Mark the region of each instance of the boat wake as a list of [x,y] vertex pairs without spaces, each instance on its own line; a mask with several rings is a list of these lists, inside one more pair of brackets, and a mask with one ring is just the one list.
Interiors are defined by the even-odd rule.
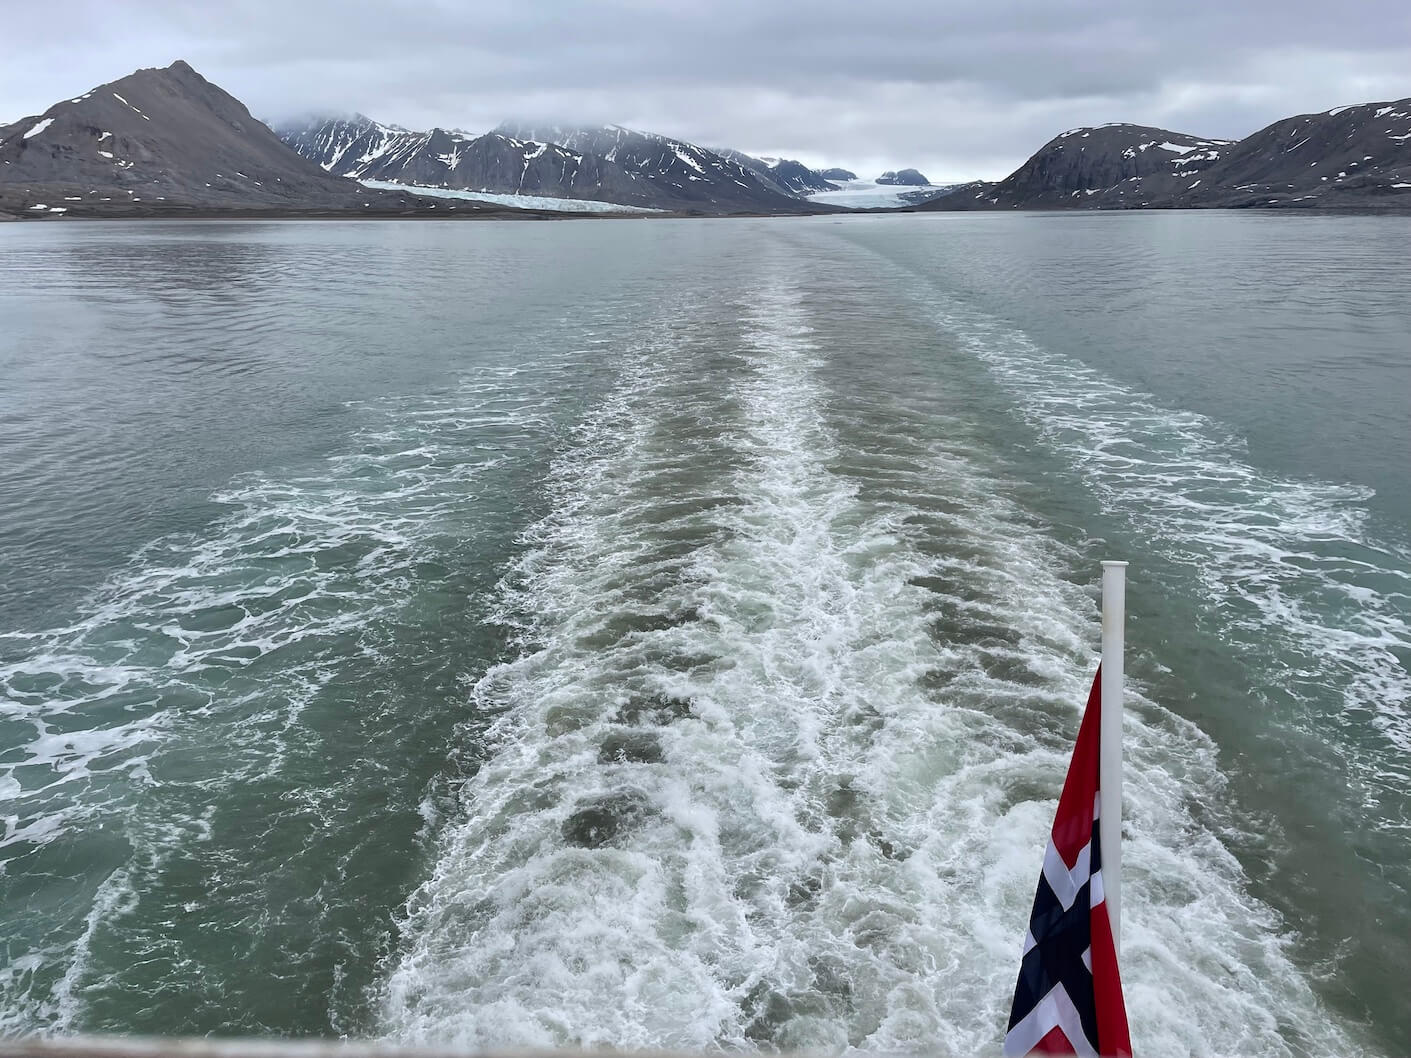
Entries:
[[[997,479],[980,473],[922,408],[898,398],[885,430],[858,446],[830,425],[840,399],[819,380],[826,360],[797,289],[778,277],[750,306],[718,377],[667,343],[645,344],[623,362],[617,389],[551,472],[550,514],[527,533],[528,550],[502,584],[500,620],[519,630],[520,654],[487,672],[473,691],[477,709],[494,716],[482,762],[459,791],[463,818],[446,826],[432,873],[409,902],[403,949],[390,965],[383,1001],[386,1032],[399,1041],[472,1047],[577,1045],[652,1048],[977,1053],[1000,1039],[1038,862],[1095,653],[1093,602],[1062,575],[1079,558],[1040,536]],[[1194,816],[1188,797],[1222,788],[1212,745],[1195,729],[1136,695],[1129,727],[1128,981],[1136,1043],[1154,1052],[1267,1053],[1357,1049],[1327,1017],[1288,958],[1277,918],[1247,894],[1236,860]]]

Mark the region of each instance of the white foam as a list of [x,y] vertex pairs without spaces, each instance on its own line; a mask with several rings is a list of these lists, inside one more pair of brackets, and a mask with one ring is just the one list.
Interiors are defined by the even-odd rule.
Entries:
[[[473,692],[477,711],[495,717],[486,760],[461,789],[464,818],[447,826],[432,875],[413,897],[383,1003],[387,1031],[399,1041],[475,1048],[552,1045],[978,1054],[1000,1040],[1040,857],[1098,636],[1092,602],[1062,575],[1076,558],[1045,539],[1006,494],[1010,485],[974,465],[924,400],[887,409],[896,431],[847,443],[829,424],[829,394],[819,378],[829,356],[812,336],[788,258],[751,286],[743,333],[731,346],[730,391],[717,398],[691,372],[688,353],[649,341],[622,365],[618,387],[550,475],[551,513],[525,535],[531,547],[502,585],[502,621],[520,630],[521,656],[487,672]],[[1132,691],[1127,973],[1137,1046],[1146,1053],[1283,1053],[1291,1015],[1312,1051],[1355,1051],[1288,960],[1276,917],[1248,896],[1235,858],[1193,817],[1192,799],[1219,798],[1214,747],[1197,731]],[[609,804],[623,830],[598,844],[567,840],[577,813]],[[603,758],[607,738],[655,738],[662,761]],[[655,702],[675,718],[655,727],[637,715]],[[699,424],[695,441],[673,437],[684,421]]]
[[[204,797],[188,816],[179,789],[160,790],[191,756],[219,763],[199,781],[216,802],[243,783],[276,781],[287,757],[310,739],[302,712],[339,674],[340,651],[376,649],[375,629],[408,602],[418,564],[451,517],[476,495],[469,483],[504,460],[519,438],[541,428],[541,411],[513,393],[512,371],[488,370],[461,391],[409,405],[393,401],[351,451],[299,475],[276,480],[253,474],[213,497],[228,512],[199,534],[156,540],[59,627],[0,633],[0,722],[9,741],[0,769],[0,849],[16,864],[47,856],[61,864],[68,845],[104,832],[130,848],[106,881],[85,876],[86,860],[45,880],[56,907],[17,929],[0,952],[0,1032],[64,1031],[83,1024],[85,994],[112,965],[90,966],[86,939],[99,930],[121,935],[121,923],[169,857],[209,831]],[[461,444],[465,428],[495,437],[501,450]],[[24,971],[29,964],[67,968],[60,981]]]
[[[1385,753],[1350,762],[1371,786],[1400,785],[1411,777],[1405,754],[1411,747],[1411,680],[1396,653],[1411,650],[1411,627],[1403,605],[1411,588],[1411,556],[1401,544],[1370,537],[1365,502],[1373,494],[1362,486],[1284,478],[1251,465],[1242,443],[1201,415],[1162,407],[1147,395],[1131,392],[1077,361],[1042,350],[1022,332],[953,302],[940,317],[940,322],[1001,377],[1046,442],[1070,459],[1108,510],[1123,515],[1150,545],[1191,569],[1218,610],[1226,634],[1246,643],[1270,686],[1281,687],[1298,699],[1307,685],[1312,700],[1343,702],[1342,722],[1356,729],[1369,718],[1390,743]],[[1307,720],[1315,729],[1325,718],[1311,714]],[[1271,642],[1281,645],[1277,652],[1257,647]]]

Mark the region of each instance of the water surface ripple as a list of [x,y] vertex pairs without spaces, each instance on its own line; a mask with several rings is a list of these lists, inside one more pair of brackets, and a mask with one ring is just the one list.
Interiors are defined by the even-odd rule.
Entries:
[[[1036,868],[1097,649],[1096,560],[1112,553],[1132,559],[1124,954],[1134,1041],[1144,1054],[1396,1054],[1411,1037],[1401,981],[1410,973],[1411,562],[1403,440],[1411,316],[1388,272],[1404,266],[1390,220],[1132,216],[551,224],[145,224],[6,228],[0,266],[0,452],[0,1028],[8,1032],[353,1034],[476,1047],[560,1045],[969,1054],[993,1049],[1001,1035]],[[1276,260],[1283,272],[1257,283],[1251,264]]]

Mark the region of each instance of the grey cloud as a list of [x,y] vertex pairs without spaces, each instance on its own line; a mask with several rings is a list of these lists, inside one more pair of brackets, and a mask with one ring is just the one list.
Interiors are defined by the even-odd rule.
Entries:
[[1104,3],[1083,0],[867,5],[858,0],[799,3],[535,3],[467,5],[429,0],[362,5],[316,0],[115,3],[80,0],[49,28],[37,22],[24,40],[0,42],[0,116],[16,118],[141,65],[163,65],[181,56],[268,118],[319,109],[356,110],[408,126],[483,128],[511,116],[618,122],[652,128],[702,142],[870,169],[915,164],[937,179],[1001,175],[1058,131],[1075,125],[1127,120],[1218,136],[1239,136],[1287,114],[1366,99],[1411,95],[1411,10],[1402,2],[1363,0],[1337,5],[1272,0]]

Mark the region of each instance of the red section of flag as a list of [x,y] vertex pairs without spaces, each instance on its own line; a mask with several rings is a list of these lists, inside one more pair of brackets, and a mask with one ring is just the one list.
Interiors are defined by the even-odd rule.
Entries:
[[1030,1053],[1035,1054],[1072,1055],[1076,1052],[1073,1046],[1061,1028],[1055,1026],[1038,1042]]
[[1094,805],[1099,786],[1101,707],[1101,672],[1100,667],[1092,685],[1056,813],[1051,835],[1054,846],[1071,871],[1080,853],[1089,843],[1093,831]]
[[1115,949],[1115,942],[1105,900],[1093,908],[1091,930],[1091,951],[1094,998],[1096,1003],[1099,1053],[1103,1058],[1131,1058],[1132,1054],[1124,999]]
[[1094,679],[1060,799],[1030,919],[1030,941],[1026,943],[1005,1043],[1005,1055],[1048,1054],[1098,1055],[1102,1058],[1129,1058],[1132,1054],[1112,928],[1102,882],[1100,811],[1101,671]]

